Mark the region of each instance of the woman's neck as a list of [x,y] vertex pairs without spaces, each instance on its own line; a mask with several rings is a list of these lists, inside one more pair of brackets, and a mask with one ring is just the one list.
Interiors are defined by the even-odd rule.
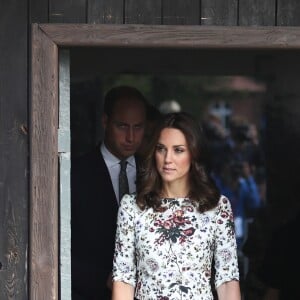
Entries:
[[161,193],[161,197],[164,198],[185,198],[187,197],[189,193],[189,189],[185,186],[186,187],[175,186],[165,185],[162,189]]

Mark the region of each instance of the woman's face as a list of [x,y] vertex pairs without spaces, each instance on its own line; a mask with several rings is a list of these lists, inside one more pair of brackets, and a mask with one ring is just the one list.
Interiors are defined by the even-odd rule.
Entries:
[[168,183],[187,183],[191,164],[191,156],[190,151],[188,147],[186,139],[184,135],[180,130],[172,128],[164,128],[161,132],[156,148],[155,152],[156,166],[160,175],[161,175],[163,182]]

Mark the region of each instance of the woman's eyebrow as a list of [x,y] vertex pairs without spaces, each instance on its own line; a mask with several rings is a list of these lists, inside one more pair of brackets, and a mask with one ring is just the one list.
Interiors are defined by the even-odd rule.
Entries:
[[[172,145],[172,147],[187,147],[187,145],[183,144],[180,144],[176,145]],[[166,146],[162,143],[158,142],[157,145],[161,146],[165,146],[164,147]]]

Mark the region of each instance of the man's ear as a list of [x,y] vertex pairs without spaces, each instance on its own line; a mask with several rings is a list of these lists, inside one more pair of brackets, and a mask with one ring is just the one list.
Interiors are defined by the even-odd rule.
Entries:
[[101,119],[102,123],[102,126],[105,130],[107,125],[108,120],[108,116],[105,114],[103,114]]

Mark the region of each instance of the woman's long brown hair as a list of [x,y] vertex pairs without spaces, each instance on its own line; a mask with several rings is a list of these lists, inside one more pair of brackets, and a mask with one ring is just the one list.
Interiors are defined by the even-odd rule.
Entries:
[[206,154],[207,149],[204,134],[198,122],[189,114],[185,112],[177,112],[164,115],[156,129],[148,150],[141,162],[137,177],[137,204],[142,209],[149,207],[159,210],[161,203],[162,179],[156,168],[155,154],[156,148],[161,131],[165,128],[172,128],[180,130],[185,136],[191,156],[191,167],[189,172],[190,188],[188,196],[197,206],[199,211],[203,212],[216,207],[220,197],[220,193],[212,180],[206,170],[207,157]]

